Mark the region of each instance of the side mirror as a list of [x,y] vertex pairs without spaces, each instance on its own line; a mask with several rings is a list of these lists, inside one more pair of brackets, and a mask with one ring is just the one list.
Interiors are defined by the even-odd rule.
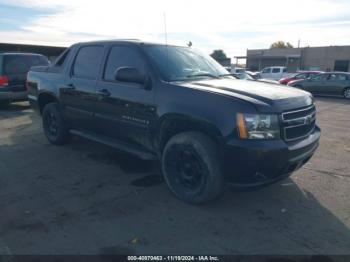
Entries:
[[122,82],[127,82],[136,83],[144,85],[146,85],[148,81],[147,78],[147,76],[138,71],[136,68],[130,67],[121,67],[117,69],[115,73],[115,80]]

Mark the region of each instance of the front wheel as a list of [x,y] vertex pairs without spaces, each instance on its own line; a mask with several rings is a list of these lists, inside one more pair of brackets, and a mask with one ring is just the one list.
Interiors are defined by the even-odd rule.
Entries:
[[350,88],[346,88],[343,93],[344,98],[346,99],[350,99]]
[[55,145],[60,145],[64,144],[68,142],[70,137],[68,128],[67,128],[59,111],[57,103],[49,103],[44,107],[42,116],[43,128],[46,136],[50,143],[54,144]]
[[185,132],[173,136],[167,143],[163,151],[162,158],[162,169],[167,185],[177,198],[188,203],[195,204],[203,203],[211,200],[217,197],[223,192],[224,186],[224,176],[221,170],[218,147],[211,139],[203,134],[196,132]]

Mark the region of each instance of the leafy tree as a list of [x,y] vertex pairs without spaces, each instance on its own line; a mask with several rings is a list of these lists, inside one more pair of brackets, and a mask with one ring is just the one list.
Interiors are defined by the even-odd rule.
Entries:
[[293,45],[288,42],[281,41],[277,41],[277,42],[272,43],[270,47],[270,49],[275,48],[293,48]]
[[228,58],[224,52],[224,51],[220,49],[221,50],[215,50],[209,55],[213,58],[218,61],[221,60],[227,59]]

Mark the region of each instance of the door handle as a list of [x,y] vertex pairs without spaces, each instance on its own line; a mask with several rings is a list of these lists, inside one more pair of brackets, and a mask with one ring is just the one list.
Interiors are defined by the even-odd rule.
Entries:
[[106,89],[100,89],[99,91],[98,89],[96,93],[101,96],[106,97],[112,96],[111,95],[111,93]]

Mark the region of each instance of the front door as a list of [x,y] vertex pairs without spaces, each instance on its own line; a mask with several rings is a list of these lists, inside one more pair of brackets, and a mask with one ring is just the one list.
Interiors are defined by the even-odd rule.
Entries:
[[105,70],[101,79],[97,84],[97,91],[100,96],[96,107],[95,116],[98,122],[99,132],[106,136],[141,146],[147,149],[152,149],[150,135],[150,128],[156,116],[156,109],[154,105],[154,91],[138,83],[120,82],[115,80],[115,73],[118,68],[123,67],[131,67],[135,68],[146,75],[150,75],[144,60],[140,51],[137,47],[120,44],[111,47],[105,64]]
[[93,113],[98,98],[96,91],[97,78],[101,65],[104,48],[102,45],[93,45],[91,46],[84,46],[79,49],[77,55],[74,60],[71,71],[64,85],[60,87],[60,96],[62,103],[64,115],[67,120],[73,128],[93,130],[97,126],[94,122]]
[[261,74],[261,78],[263,78],[267,79],[271,78],[271,68],[266,68],[262,70]]

